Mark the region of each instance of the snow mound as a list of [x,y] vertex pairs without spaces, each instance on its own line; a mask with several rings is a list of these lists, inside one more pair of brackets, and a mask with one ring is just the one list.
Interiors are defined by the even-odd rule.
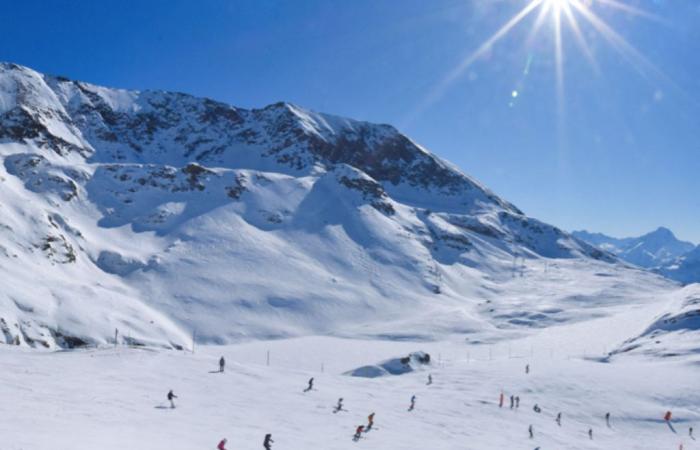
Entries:
[[373,378],[381,377],[389,375],[401,375],[413,372],[422,367],[430,364],[431,359],[429,354],[421,351],[411,353],[405,357],[390,359],[378,364],[363,366],[353,370],[346,372],[346,374],[354,377]]

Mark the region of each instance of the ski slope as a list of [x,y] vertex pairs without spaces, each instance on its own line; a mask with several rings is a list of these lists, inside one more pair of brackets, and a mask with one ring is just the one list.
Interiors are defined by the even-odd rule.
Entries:
[[[229,449],[259,449],[265,433],[273,433],[274,449],[476,449],[677,449],[682,442],[686,450],[700,448],[697,442],[687,437],[688,427],[700,423],[700,394],[697,389],[697,361],[636,359],[603,363],[517,341],[508,342],[510,358],[504,346],[490,348],[451,341],[425,343],[309,337],[274,341],[258,341],[239,345],[197,347],[194,354],[174,351],[124,348],[62,352],[47,352],[2,346],[1,351],[0,396],[3,400],[3,419],[0,423],[0,447],[7,450],[120,450],[127,449],[170,450],[214,449],[219,440],[226,436]],[[432,354],[432,366],[402,375],[369,379],[341,375],[348,370],[422,349]],[[354,429],[375,411],[375,428],[356,443],[351,440]],[[169,409],[165,396],[170,388],[177,394],[176,409]],[[508,409],[508,395],[521,396],[520,409]],[[339,397],[343,397],[348,412],[331,413]],[[674,412],[673,430],[661,418],[668,408]],[[220,354],[227,358],[226,373],[216,373]],[[314,377],[316,390],[302,394],[309,377]],[[410,396],[417,395],[416,410],[407,412]],[[497,406],[500,390],[507,396],[504,409]],[[553,419],[560,410],[564,414],[561,428]],[[611,412],[611,428],[605,426],[604,413]],[[528,439],[528,425],[533,425],[535,438]],[[531,410],[535,402],[543,409],[540,415]],[[428,372],[433,375],[434,385],[426,386]],[[594,440],[588,440],[587,429],[593,428]],[[524,374],[525,363],[531,366],[530,374]]]

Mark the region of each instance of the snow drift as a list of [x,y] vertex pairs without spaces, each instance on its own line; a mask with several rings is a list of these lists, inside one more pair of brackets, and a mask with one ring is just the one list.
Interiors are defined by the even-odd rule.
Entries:
[[368,365],[357,368],[347,372],[345,374],[356,377],[371,378],[375,378],[390,375],[403,375],[414,371],[419,368],[430,364],[431,360],[430,355],[424,352],[415,352],[403,357],[390,359],[375,365]]

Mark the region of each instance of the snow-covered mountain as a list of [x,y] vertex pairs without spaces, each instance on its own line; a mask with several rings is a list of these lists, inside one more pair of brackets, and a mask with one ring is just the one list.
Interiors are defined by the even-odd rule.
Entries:
[[654,270],[668,278],[687,284],[696,283],[700,282],[700,246],[698,246],[661,267]]
[[430,337],[440,333],[497,333],[580,320],[628,302],[641,302],[670,285],[659,277],[618,264],[612,255],[531,217],[391,127],[317,113],[283,102],[252,111],[181,93],[111,89],[42,74],[14,64],[0,64],[0,270],[5,284],[0,297],[0,341],[47,347],[113,343],[116,330],[120,342],[178,347],[189,346],[193,332],[203,342],[222,343],[241,338],[325,334],[392,337]]
[[585,231],[573,231],[572,235],[601,249],[617,256],[621,259],[644,268],[655,268],[671,263],[677,258],[691,251],[695,246],[691,243],[677,239],[671,230],[661,227],[640,237],[622,238],[615,238],[599,233],[592,233]]

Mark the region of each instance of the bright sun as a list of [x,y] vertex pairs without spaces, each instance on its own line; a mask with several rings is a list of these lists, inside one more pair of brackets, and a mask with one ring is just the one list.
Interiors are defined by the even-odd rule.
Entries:
[[659,20],[659,18],[643,10],[628,4],[623,0],[529,0],[523,8],[508,20],[491,36],[443,78],[431,91],[423,103],[424,107],[442,97],[452,83],[458,79],[468,68],[483,56],[490,52],[494,45],[528,17],[534,14],[536,17],[526,43],[527,47],[531,47],[546,22],[550,21],[553,34],[553,48],[555,64],[557,94],[561,104],[564,88],[564,61],[563,28],[567,27],[577,46],[596,72],[601,72],[583,31],[584,25],[603,39],[641,72],[651,72],[658,76],[664,77],[642,54],[631,45],[610,25],[598,16],[594,10],[598,7],[604,7],[631,15],[644,17],[648,19]]
[[557,8],[561,8],[567,6],[569,6],[570,0],[544,0],[544,3],[547,3],[549,7]]

